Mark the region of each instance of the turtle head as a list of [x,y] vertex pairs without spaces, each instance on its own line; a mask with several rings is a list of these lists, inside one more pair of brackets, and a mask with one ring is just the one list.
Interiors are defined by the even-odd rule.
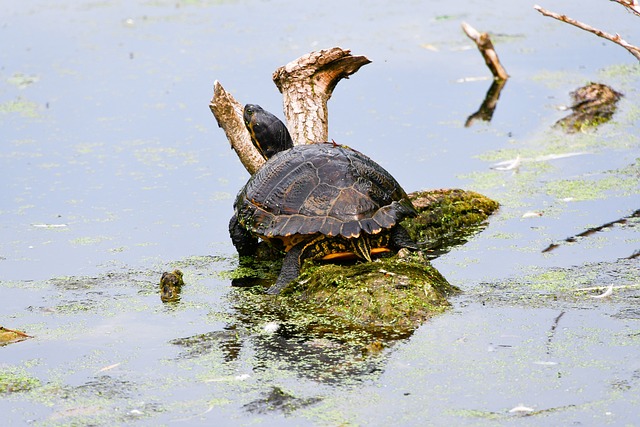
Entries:
[[293,143],[290,135],[284,123],[274,115],[263,109],[258,105],[254,104],[247,104],[244,108],[243,118],[247,129],[251,137],[252,142],[263,157],[267,160],[277,153],[293,147]]

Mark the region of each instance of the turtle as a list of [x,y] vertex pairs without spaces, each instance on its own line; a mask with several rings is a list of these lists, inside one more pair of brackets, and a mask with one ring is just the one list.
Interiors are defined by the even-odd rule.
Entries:
[[239,192],[234,202],[234,213],[229,223],[230,237],[240,256],[250,256],[256,253],[259,238],[283,250],[286,254],[276,283],[267,290],[267,294],[277,294],[299,276],[302,261],[308,259],[333,261],[352,258],[370,262],[373,255],[405,248],[415,250],[420,249],[400,223],[403,218],[417,216],[417,211],[401,186],[383,167],[355,149],[330,141],[289,147],[284,141],[290,140],[286,126],[275,116],[249,103],[244,110],[244,121],[254,144],[267,160]]

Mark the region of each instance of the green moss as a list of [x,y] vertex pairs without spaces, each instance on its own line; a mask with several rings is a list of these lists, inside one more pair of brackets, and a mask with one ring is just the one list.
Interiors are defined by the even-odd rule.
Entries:
[[458,292],[457,288],[451,286],[443,276],[426,261],[414,256],[407,260],[394,257],[370,263],[364,263],[348,266],[329,264],[306,270],[294,286],[287,290],[282,298],[301,308],[307,308],[340,321],[349,329],[362,329],[375,334],[403,334],[411,331],[429,317],[449,307],[447,296]]
[[414,240],[423,243],[427,243],[429,248],[439,248],[448,247],[463,242],[465,238],[479,230],[486,222],[490,214],[498,208],[498,203],[478,193],[456,189],[441,190],[417,192],[410,195],[414,204],[419,212],[419,217],[406,219],[402,223]]

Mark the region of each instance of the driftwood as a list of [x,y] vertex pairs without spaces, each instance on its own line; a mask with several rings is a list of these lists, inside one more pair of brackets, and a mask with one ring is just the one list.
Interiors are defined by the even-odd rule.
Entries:
[[[328,140],[328,115],[327,104],[337,83],[343,78],[347,78],[371,61],[363,56],[352,56],[349,50],[334,48],[313,52],[303,56],[276,70],[273,75],[273,79],[283,96],[284,110],[288,128],[295,146]],[[252,174],[262,166],[264,160],[252,144],[242,118],[243,106],[216,81],[214,85],[214,95],[210,103],[210,108],[219,125],[224,131],[232,147],[237,153],[243,165]]]
[[341,79],[346,78],[357,71],[364,65],[370,63],[369,59],[363,56],[351,56],[350,51],[335,47],[331,49],[312,52],[277,69],[273,75],[274,82],[283,95],[284,111],[290,133],[295,145],[305,144],[328,141],[328,116],[327,103],[331,96],[334,88]]
[[509,76],[502,65],[494,48],[492,42],[488,33],[481,33],[465,22],[462,23],[462,28],[466,35],[475,42],[487,65],[496,80],[507,80]]
[[[634,57],[640,61],[640,47],[632,45],[627,42],[618,34],[613,35],[571,18],[545,9],[538,5],[534,5],[534,10],[535,9],[545,16],[551,17],[565,23],[567,23],[606,39],[621,46],[631,53]],[[636,14],[640,11],[640,7],[636,0],[621,0],[619,1],[613,0],[623,5]]]
[[249,133],[246,128],[243,119],[243,107],[231,94],[226,91],[218,81],[214,82],[214,94],[210,104],[210,108],[219,125],[224,131],[231,146],[236,152],[241,162],[250,174],[254,174],[264,163],[264,159],[252,143]]

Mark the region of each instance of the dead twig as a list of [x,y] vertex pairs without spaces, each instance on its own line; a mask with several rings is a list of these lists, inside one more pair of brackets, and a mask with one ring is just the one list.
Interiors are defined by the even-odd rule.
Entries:
[[488,33],[481,33],[465,22],[461,24],[463,30],[469,38],[475,42],[486,63],[496,80],[507,80],[509,76],[500,62],[497,54],[494,48]]
[[638,16],[640,16],[640,3],[636,0],[610,0],[622,5],[630,11]]
[[[547,10],[538,5],[533,7],[543,15],[547,16],[572,25],[615,43],[623,47],[640,61],[640,48],[630,44],[623,40],[619,34],[612,35],[596,28],[570,18],[565,15],[561,15]],[[627,2],[620,4],[626,5]]]

